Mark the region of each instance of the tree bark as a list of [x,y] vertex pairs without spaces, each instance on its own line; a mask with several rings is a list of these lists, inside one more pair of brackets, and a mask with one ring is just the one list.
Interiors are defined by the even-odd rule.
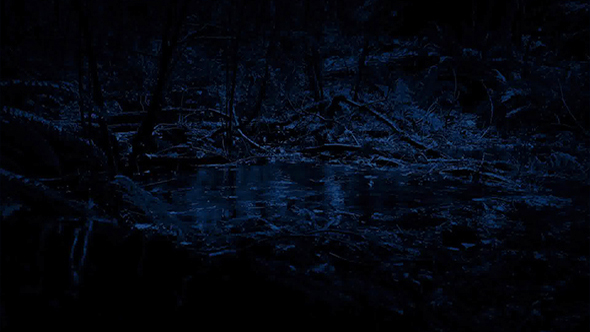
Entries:
[[359,57],[357,77],[354,89],[353,101],[357,102],[358,100],[358,94],[361,87],[363,77],[363,73],[365,66],[365,62],[368,55],[369,50],[369,38],[365,35],[363,49]]
[[[231,155],[233,144],[233,128],[236,121],[234,108],[235,106],[235,96],[237,81],[239,47],[242,24],[242,15],[244,8],[244,4],[242,1],[239,7],[237,5],[238,10],[236,14],[235,13],[236,19],[234,37],[231,43],[231,57],[228,62],[227,75],[229,88],[226,95],[227,105],[227,114],[229,118],[227,125],[226,148],[229,154]],[[232,24],[230,15],[230,25]],[[231,79],[229,76],[231,71]]]
[[142,154],[152,150],[155,148],[152,136],[153,131],[158,122],[158,120],[161,110],[164,92],[174,51],[178,43],[180,32],[185,15],[187,5],[187,1],[183,0],[172,0],[169,4],[167,16],[162,38],[162,44],[158,72],[157,82],[152,94],[152,98],[148,108],[146,116],[133,140],[133,148],[130,162],[133,166],[137,166],[137,158]]
[[[104,96],[103,96],[99,78],[97,60],[95,52],[93,48],[92,36],[90,24],[90,15],[87,11],[85,0],[80,0],[80,17],[80,24],[87,54],[92,85],[92,96],[93,104],[96,105],[99,111],[97,116],[102,144],[101,144],[107,156],[109,172],[111,176],[117,175],[117,166],[115,154],[113,147],[113,143],[111,141],[106,120],[106,115],[104,109]],[[89,126],[90,128],[91,120],[90,111],[88,115]],[[79,74],[79,79],[84,76]],[[79,55],[82,59],[82,54]]]
[[254,113],[259,120],[261,115],[262,104],[264,100],[268,84],[270,77],[270,61],[274,55],[275,50],[277,42],[276,38],[277,32],[275,21],[273,15],[273,25],[271,35],[267,49],[265,63],[265,71],[264,75],[256,101],[254,108]]
[[321,20],[318,16],[318,8],[314,8],[313,0],[307,0],[305,4],[305,18],[304,25],[308,35],[307,38],[307,45],[306,66],[310,90],[313,92],[315,101],[318,102],[323,99],[323,89],[321,77],[322,75],[322,59],[319,50],[322,37],[322,31]]

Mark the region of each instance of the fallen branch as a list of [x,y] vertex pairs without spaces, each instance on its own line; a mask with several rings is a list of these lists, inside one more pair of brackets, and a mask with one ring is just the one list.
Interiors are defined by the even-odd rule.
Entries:
[[237,131],[243,139],[258,149],[268,153],[272,153],[269,150],[262,146],[258,144],[252,140],[243,133],[241,129],[238,128]]
[[564,97],[562,86],[560,82],[560,80],[558,80],[559,87],[560,89],[561,99],[564,106],[578,127],[586,134],[587,134],[587,132],[583,126],[578,122],[577,118],[576,118],[567,104]]
[[494,106],[491,95],[488,88],[487,87],[483,81],[482,79],[481,82],[486,91],[490,104],[490,121],[488,126],[480,138],[483,138],[487,133],[491,125],[492,125],[494,113]]
[[172,112],[176,111],[177,112],[181,111],[184,112],[191,112],[195,113],[200,112],[204,113],[207,112],[212,113],[218,116],[227,120],[229,117],[228,115],[221,112],[215,109],[209,108],[199,109],[187,108],[183,108],[169,107],[162,110],[165,112]]
[[375,159],[372,161],[376,164],[380,166],[393,166],[391,165],[398,167],[403,166],[406,164],[401,160],[393,158],[388,158],[381,156],[380,156]]
[[351,151],[357,151],[361,149],[361,146],[357,145],[353,145],[343,144],[333,143],[335,144],[326,144],[318,146],[306,148],[301,151],[302,152],[312,153],[317,152],[332,151],[336,152]]
[[396,134],[400,135],[402,140],[408,143],[414,147],[423,150],[428,150],[429,148],[423,144],[411,138],[406,132],[401,129],[384,115],[372,109],[366,105],[362,105],[346,98],[340,100],[352,106],[358,107],[360,111],[361,110],[368,112],[376,117],[385,124],[389,126]]

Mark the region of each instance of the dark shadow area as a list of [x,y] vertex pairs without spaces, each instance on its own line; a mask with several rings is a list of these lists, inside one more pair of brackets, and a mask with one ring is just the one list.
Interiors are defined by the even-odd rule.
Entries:
[[429,2],[402,0],[195,1],[185,0],[108,0],[0,1],[0,327],[2,331],[116,329],[219,329],[254,328],[258,330],[325,329],[380,331],[586,331],[590,325],[590,142],[590,6],[585,1],[527,0]]

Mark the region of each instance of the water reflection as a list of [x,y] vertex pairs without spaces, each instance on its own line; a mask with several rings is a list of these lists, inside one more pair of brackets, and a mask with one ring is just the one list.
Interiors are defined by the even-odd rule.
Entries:
[[359,169],[355,167],[334,165],[277,164],[220,168],[202,168],[190,176],[179,177],[154,188],[156,196],[165,193],[175,212],[185,222],[203,223],[255,217],[290,220],[320,219],[333,217],[339,213],[351,213],[369,219],[373,214],[393,215],[401,209],[447,204],[456,199],[470,199],[469,188],[464,186],[460,189],[447,181],[426,181],[422,184],[415,184],[397,171],[373,169]]

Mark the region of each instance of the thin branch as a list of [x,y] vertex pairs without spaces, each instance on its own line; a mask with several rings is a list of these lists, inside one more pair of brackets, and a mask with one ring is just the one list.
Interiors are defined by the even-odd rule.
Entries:
[[263,152],[271,153],[269,150],[262,146],[258,144],[252,140],[243,133],[241,129],[238,128],[237,131],[244,140],[245,140],[252,145],[260,150],[265,151]]
[[420,142],[411,138],[410,135],[401,129],[394,123],[384,115],[372,109],[366,105],[362,105],[346,98],[341,96],[335,97],[336,98],[340,98],[340,101],[344,102],[350,105],[358,107],[359,109],[370,113],[376,117],[391,128],[396,134],[400,135],[402,140],[408,143],[414,147],[423,150],[428,150],[429,148]]
[[488,126],[484,132],[480,137],[481,138],[483,138],[487,133],[491,125],[493,120],[494,110],[494,106],[489,90],[483,81],[482,79],[481,82],[485,89],[490,103],[490,121]]
[[576,124],[583,132],[587,134],[587,132],[583,126],[579,123],[577,119],[574,115],[569,107],[566,102],[564,96],[561,83],[560,84],[560,80],[558,80],[558,82],[560,90],[561,98],[562,102],[569,114],[572,118]]

